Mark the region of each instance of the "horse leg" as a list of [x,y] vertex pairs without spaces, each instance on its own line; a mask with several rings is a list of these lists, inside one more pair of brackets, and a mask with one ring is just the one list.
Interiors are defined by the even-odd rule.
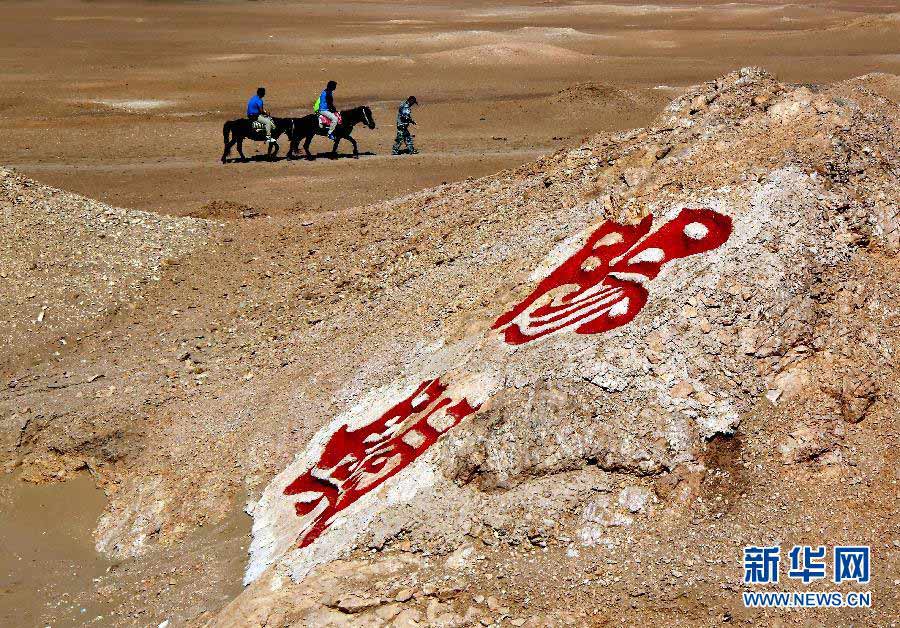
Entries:
[[236,148],[237,148],[239,154],[242,160],[243,161],[247,161],[247,159],[243,152],[242,148],[243,142],[244,137],[242,137],[238,139]]
[[280,136],[281,132],[277,130],[272,133],[272,142],[268,143],[267,150],[267,157],[271,160],[275,160],[280,149],[280,146],[277,140]]
[[225,164],[231,147],[230,140],[230,135],[233,135],[230,128],[231,126],[229,122],[226,122],[223,126],[223,140],[224,148],[221,160],[222,163]]
[[225,164],[230,153],[231,148],[235,145],[235,140],[231,140],[226,142],[225,146],[224,151],[221,158],[222,163]]
[[356,140],[350,136],[347,136],[347,138],[351,143],[353,147],[353,156],[354,160],[359,158],[358,144]]
[[304,145],[304,149],[308,160],[313,160],[314,158],[309,149],[313,136],[311,135],[306,137]]
[[332,155],[332,158],[336,158],[338,155],[338,147],[341,140],[341,136],[335,135],[335,138],[333,147],[331,155]]

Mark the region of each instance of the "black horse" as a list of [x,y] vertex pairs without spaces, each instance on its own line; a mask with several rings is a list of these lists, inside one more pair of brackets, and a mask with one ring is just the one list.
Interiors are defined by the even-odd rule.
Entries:
[[[341,112],[341,123],[336,126],[334,133],[334,143],[331,153],[332,158],[336,157],[339,143],[343,139],[349,140],[353,147],[353,158],[359,158],[358,143],[350,136],[356,125],[362,123],[371,129],[375,129],[375,122],[371,110],[368,106],[361,106]],[[300,139],[305,137],[304,148],[307,159],[314,159],[309,149],[312,138],[316,135],[328,136],[327,128],[322,128],[319,123],[317,114],[312,114],[299,118],[291,118],[292,126],[289,131],[290,143],[290,148],[287,154],[288,159],[293,157],[298,148]]]
[[[256,141],[266,141],[265,131],[256,130],[253,126],[253,122],[247,118],[227,121],[223,126],[224,151],[221,158],[222,164],[226,163],[230,150],[235,144],[242,160],[247,160],[242,150],[242,145],[245,138]],[[275,125],[272,136],[275,141],[283,132],[291,139],[294,119],[290,118],[273,118]],[[268,145],[266,157],[273,160],[277,155],[279,148],[277,141]]]

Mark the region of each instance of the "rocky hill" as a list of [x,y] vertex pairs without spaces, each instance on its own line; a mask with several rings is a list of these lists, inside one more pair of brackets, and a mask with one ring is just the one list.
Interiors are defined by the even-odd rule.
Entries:
[[[434,188],[383,204],[312,217],[176,223],[211,240],[205,248],[183,248],[143,292],[140,304],[107,322],[92,321],[79,342],[48,361],[16,371],[2,405],[7,462],[37,481],[89,467],[111,498],[97,531],[98,547],[139,565],[165,550],[173,570],[156,569],[119,612],[123,624],[169,619],[212,625],[599,625],[603,623],[701,625],[723,621],[794,621],[794,615],[743,609],[740,554],[744,544],[870,544],[874,554],[873,609],[813,612],[803,617],[825,622],[836,611],[849,622],[885,626],[899,611],[891,580],[900,572],[900,530],[896,521],[900,243],[900,78],[875,74],[833,85],[785,85],[760,69],[746,68],[686,92],[649,128],[596,137],[512,171]],[[224,518],[246,495],[253,524],[245,591],[223,609],[192,594],[226,574],[201,562],[187,540],[197,527]],[[54,384],[75,378],[78,392]],[[164,583],[188,579],[173,594]]]
[[[9,359],[38,360],[43,356],[28,353],[41,341],[55,343],[58,349],[73,341],[72,334],[126,306],[134,307],[147,284],[160,280],[161,270],[168,262],[204,245],[212,225],[203,222],[164,218],[152,213],[117,208],[26,179],[5,168],[0,168],[0,259],[2,263],[0,307],[0,325],[4,328],[0,349]],[[14,364],[5,360],[2,368],[9,373]]]

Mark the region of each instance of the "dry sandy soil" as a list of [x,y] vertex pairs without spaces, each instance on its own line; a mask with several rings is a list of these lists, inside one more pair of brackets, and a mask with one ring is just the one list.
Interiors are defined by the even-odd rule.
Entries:
[[[877,217],[896,205],[896,163],[889,162],[900,84],[887,75],[830,87],[825,84],[872,72],[900,73],[900,27],[891,1],[776,3],[431,3],[16,3],[0,26],[4,163],[30,178],[2,169],[0,462],[13,474],[0,487],[0,622],[12,625],[155,625],[160,622],[289,625],[382,621],[373,612],[429,623],[699,624],[800,621],[793,614],[751,614],[738,609],[734,539],[833,540],[880,542],[877,612],[841,618],[881,626],[898,611],[889,591],[897,572],[896,313],[864,304],[896,300],[897,266]],[[442,530],[434,506],[385,517],[378,532],[308,583],[260,592],[278,579],[272,570],[240,597],[251,520],[243,513],[325,424],[366,391],[394,379],[423,348],[417,338],[459,340],[484,326],[479,314],[523,296],[531,270],[552,248],[598,218],[635,219],[666,194],[683,202],[714,187],[762,185],[789,167],[821,173],[824,188],[796,205],[819,210],[809,228],[834,256],[788,292],[758,295],[767,270],[752,266],[715,288],[730,314],[700,295],[674,329],[695,346],[698,317],[730,339],[747,376],[740,432],[697,441],[690,464],[644,472],[581,458],[553,473],[524,471],[510,484],[463,442],[442,448],[439,472],[480,499],[534,503],[535,509],[478,519],[460,540]],[[339,80],[338,104],[372,104],[379,127],[358,132],[363,158],[221,164],[221,122],[239,115],[250,92],[264,82],[277,115],[305,113],[326,78]],[[633,527],[606,529],[600,546],[569,553],[588,496],[616,496],[625,489],[652,497]],[[693,89],[678,115],[696,117],[704,135],[660,121],[663,108],[689,88],[752,63],[777,75],[736,89],[737,77]],[[419,96],[418,157],[390,158],[396,102],[411,92]],[[571,400],[596,402],[597,386],[554,384],[552,375],[524,386],[576,425]],[[765,345],[768,306],[803,329],[784,346],[745,353],[738,339],[745,326]],[[469,427],[487,443],[521,400],[509,390]],[[844,368],[875,391],[823,393],[808,384]],[[554,527],[533,523],[562,485],[573,487]],[[859,164],[835,164],[824,157],[830,132]],[[848,214],[832,215],[832,185],[847,195]],[[676,352],[657,336],[651,346],[663,364]],[[813,266],[799,253],[777,261],[806,271]],[[780,407],[766,406],[767,385],[785,396]],[[688,365],[695,372],[718,373],[716,361]],[[347,596],[372,604],[347,614]],[[86,470],[107,495],[104,501],[83,478]],[[771,148],[765,127],[781,115]],[[809,517],[818,504],[827,515],[822,523]],[[652,132],[609,134],[651,124]],[[744,145],[738,125],[755,129]],[[759,250],[778,250],[776,235]],[[75,476],[75,484],[42,485]]]
[[[4,87],[0,102],[5,162],[40,180],[116,205],[179,214],[194,213],[213,201],[243,203],[267,212],[342,209],[448,181],[488,174],[581,139],[588,132],[641,126],[675,94],[669,88],[694,84],[746,64],[764,66],[787,81],[822,82],[878,71],[900,71],[896,29],[867,25],[869,16],[897,8],[890,0],[783,5],[775,2],[698,3],[438,2],[127,2],[55,2],[16,3],[6,7],[0,31],[0,65]],[[338,106],[372,105],[379,128],[357,131],[365,156],[359,161],[278,162],[220,166],[221,124],[238,116],[258,84],[267,85],[269,109],[281,115],[305,114],[328,78],[339,80]],[[389,156],[397,104],[412,92],[421,100],[415,128],[422,156],[399,163]],[[312,146],[322,153],[329,147],[320,137]]]

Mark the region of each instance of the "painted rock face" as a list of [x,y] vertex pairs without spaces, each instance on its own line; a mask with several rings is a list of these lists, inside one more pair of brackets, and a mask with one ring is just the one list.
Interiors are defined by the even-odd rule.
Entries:
[[[648,300],[648,283],[658,276],[663,266],[670,261],[715,249],[727,240],[733,227],[731,219],[710,209],[683,209],[677,216],[652,233],[653,216],[648,216],[635,226],[621,225],[607,221],[591,234],[584,246],[544,279],[530,295],[492,325],[508,344],[518,345],[571,328],[581,334],[601,333],[628,323],[638,314]],[[413,393],[361,427],[350,428],[344,423],[330,435],[316,463],[286,486],[282,494],[293,497],[295,514],[301,519],[300,549],[311,544],[334,523],[342,511],[411,464],[459,421],[479,409],[464,398],[445,395],[449,385],[436,378],[421,383]]]
[[592,334],[605,332],[628,323],[636,316],[647,302],[649,292],[646,284],[657,276],[665,264],[673,260],[708,251],[718,247],[728,239],[732,228],[731,218],[709,209],[683,209],[678,216],[650,235],[653,217],[649,215],[636,226],[621,225],[608,221],[591,234],[584,246],[544,279],[526,299],[498,318],[493,327],[501,332],[507,344],[519,345],[570,328],[581,334]]
[[330,437],[317,463],[285,488],[284,495],[296,496],[295,509],[298,517],[309,517],[309,521],[298,542],[300,548],[310,545],[331,524],[340,512],[410,464],[436,442],[439,437],[477,409],[465,399],[457,401],[443,395],[447,387],[438,378],[422,383],[412,394],[363,427],[350,430],[344,424]]

